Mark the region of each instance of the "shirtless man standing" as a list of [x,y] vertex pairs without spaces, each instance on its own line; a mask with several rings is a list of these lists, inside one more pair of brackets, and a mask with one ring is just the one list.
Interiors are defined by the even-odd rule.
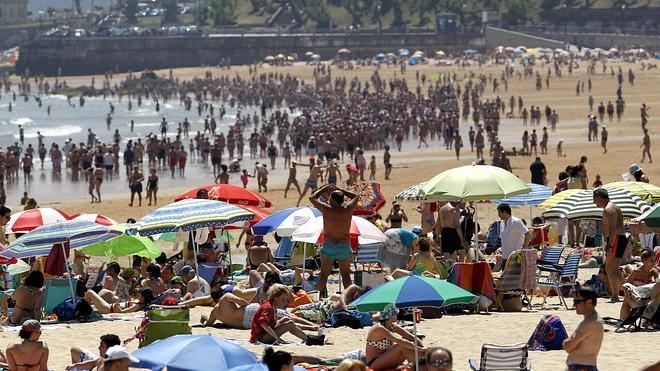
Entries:
[[453,142],[457,160],[461,159],[460,158],[460,150],[463,145],[462,138],[460,135],[458,130],[456,130],[454,135],[453,138]]
[[142,189],[143,191],[142,183],[144,180],[144,175],[140,171],[139,165],[135,165],[132,173],[129,178],[129,186],[131,194],[129,206],[133,206],[135,196],[137,193],[139,206],[141,207],[142,197]]
[[284,198],[288,197],[287,196],[288,190],[291,185],[295,186],[299,194],[299,198],[301,196],[301,192],[299,184],[297,180],[297,166],[298,162],[294,159],[291,163],[291,167],[289,169],[289,175],[286,186],[285,185]]
[[[349,191],[339,189],[334,185],[329,184],[315,192],[309,199],[313,206],[322,212],[323,218],[324,243],[320,251],[321,267],[321,273],[317,284],[317,288],[323,297],[327,297],[326,283],[335,261],[338,261],[343,287],[351,286],[350,269],[352,254],[350,239],[350,228],[352,221],[352,213],[359,200],[359,196]],[[345,197],[350,199],[345,203]]]
[[610,201],[608,191],[602,188],[598,188],[593,191],[593,201],[597,207],[604,209],[603,214],[603,230],[602,234],[606,241],[606,257],[605,266],[610,286],[611,294],[611,301],[615,302],[619,301],[618,292],[622,282],[621,276],[618,271],[618,267],[626,249],[628,241],[624,229],[622,212],[618,206]]
[[[440,208],[440,213],[436,229],[440,229],[441,241],[441,250],[445,258],[449,258],[460,261],[463,261],[465,254],[463,247],[464,243],[464,239],[460,230],[460,217],[459,202],[448,202]],[[458,251],[458,260],[456,254]]]
[[643,163],[647,154],[650,161],[648,162],[652,163],[652,159],[650,151],[650,147],[651,145],[650,141],[650,137],[647,129],[644,129],[643,132],[644,133],[643,142],[640,146],[640,148],[643,148],[642,157],[641,163],[642,161]]
[[321,159],[317,159],[315,163],[310,163],[310,173],[309,177],[306,181],[302,192],[296,205],[298,207],[301,201],[306,194],[309,189],[313,192],[317,192],[319,177],[321,182],[323,182],[323,174],[321,164]]
[[326,176],[329,184],[337,185],[337,181],[339,178],[340,182],[342,178],[341,173],[337,164],[335,160],[332,160],[328,165],[327,169],[326,170]]
[[589,287],[584,286],[577,291],[574,300],[574,306],[577,314],[583,315],[584,319],[578,326],[573,334],[563,342],[563,348],[568,354],[566,362],[568,371],[597,371],[597,357],[603,341],[604,331],[602,321],[595,309],[597,301],[597,294]]

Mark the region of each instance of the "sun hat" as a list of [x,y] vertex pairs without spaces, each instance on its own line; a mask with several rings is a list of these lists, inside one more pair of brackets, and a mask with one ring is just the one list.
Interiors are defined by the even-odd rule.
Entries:
[[395,317],[398,315],[399,311],[393,304],[387,304],[383,310],[380,314],[380,320],[384,321],[390,318]]
[[123,359],[128,359],[132,362],[139,362],[139,360],[133,356],[131,354],[127,349],[120,345],[115,345],[107,349],[106,354],[104,361],[113,361]]

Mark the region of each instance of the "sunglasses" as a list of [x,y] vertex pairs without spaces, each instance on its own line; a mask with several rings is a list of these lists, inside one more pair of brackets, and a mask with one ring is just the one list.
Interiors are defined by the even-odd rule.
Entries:
[[429,362],[429,365],[435,367],[439,367],[443,366],[448,365],[453,362],[449,359],[436,359],[438,360],[433,360]]

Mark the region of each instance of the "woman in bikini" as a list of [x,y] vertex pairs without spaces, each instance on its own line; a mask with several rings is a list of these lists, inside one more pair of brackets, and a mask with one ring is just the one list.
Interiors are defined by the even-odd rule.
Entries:
[[[396,324],[398,311],[392,304],[388,304],[380,314],[379,323],[374,325],[370,330],[367,336],[365,354],[366,352],[367,366],[374,370],[394,369],[400,365],[406,360],[410,362],[415,362],[414,339],[413,335]],[[419,360],[425,357],[426,350],[419,339],[417,339],[418,352]]]
[[[25,279],[21,285],[11,294],[12,299],[15,301],[15,307],[13,312],[7,318],[6,323],[13,325],[19,325],[26,320],[31,319],[41,320],[41,309],[44,299],[44,275],[39,271],[32,271]],[[2,299],[2,304],[3,314],[7,314],[7,302],[9,295],[4,295]]]
[[90,290],[86,293],[84,298],[91,304],[95,306],[98,311],[102,314],[117,313],[131,313],[141,311],[148,307],[153,302],[155,298],[152,290],[146,286],[137,291],[137,303],[126,302],[126,307],[122,308],[121,303],[108,303],[95,292]]
[[150,288],[153,292],[156,297],[160,295],[166,290],[165,284],[161,277],[161,273],[160,266],[152,263],[146,267],[147,277],[141,282],[141,286]]
[[[654,283],[658,280],[658,273],[654,268],[654,254],[649,250],[645,250],[641,252],[642,266],[638,267],[632,271],[625,281],[635,286],[641,286]],[[624,292],[624,299],[620,311],[620,319],[625,320],[629,315],[632,307],[635,303],[634,299],[630,296],[629,290],[625,289]]]
[[49,369],[47,365],[49,354],[48,346],[43,341],[39,341],[42,332],[40,324],[38,320],[27,320],[22,324],[22,328],[19,332],[19,336],[23,342],[10,345],[7,349],[6,356],[9,370],[16,371],[45,371]]
[[395,279],[411,275],[422,276],[426,271],[434,275],[442,275],[436,260],[431,250],[431,240],[427,237],[422,237],[418,240],[417,245],[419,252],[413,254],[408,263],[406,270],[396,269],[392,272],[391,276]]

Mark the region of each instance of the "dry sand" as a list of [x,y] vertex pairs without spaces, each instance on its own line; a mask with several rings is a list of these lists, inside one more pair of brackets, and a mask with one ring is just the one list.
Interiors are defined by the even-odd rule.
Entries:
[[[607,155],[603,155],[599,142],[586,142],[587,93],[576,98],[575,87],[577,80],[586,80],[584,65],[570,76],[564,70],[564,78],[551,80],[551,89],[535,92],[533,79],[510,80],[508,92],[500,91],[500,96],[507,101],[511,95],[522,96],[526,106],[547,104],[556,109],[560,117],[557,132],[550,134],[548,155],[543,156],[551,183],[565,166],[578,163],[581,155],[589,156],[587,166],[591,180],[599,173],[605,183],[620,180],[628,165],[641,159],[641,134],[639,111],[642,101],[653,108],[648,126],[653,142],[659,131],[655,115],[660,106],[659,71],[640,71],[639,65],[623,64],[624,72],[631,66],[638,77],[634,87],[624,84],[626,111],[623,123],[608,124],[609,138]],[[418,328],[427,336],[425,345],[444,345],[453,351],[456,370],[468,369],[467,357],[478,357],[482,343],[506,344],[526,341],[543,314],[559,314],[571,334],[581,319],[574,312],[557,306],[552,309],[517,313],[496,313],[476,315],[447,316],[441,319],[423,321]],[[458,161],[436,141],[431,148],[403,153],[393,152],[393,180],[382,181],[382,167],[377,170],[386,199],[391,200],[396,193],[413,184],[425,180],[446,169],[472,163],[473,157],[469,152],[467,136],[464,136],[463,158]],[[133,334],[138,321],[101,321],[88,324],[78,324],[44,330],[42,337],[51,348],[49,367],[61,371],[69,362],[69,346],[77,345],[96,350],[99,336],[106,333],[116,333],[123,339]],[[659,360],[657,333],[616,333],[606,326],[607,331],[599,358],[599,367],[603,370],[635,370]],[[129,208],[127,194],[105,196],[103,204],[89,204],[85,198],[75,202],[44,204],[40,206],[57,207],[67,212],[93,212],[105,214],[119,221],[130,217],[139,218],[154,207]],[[300,354],[311,354],[329,358],[341,357],[342,353],[363,347],[367,330],[329,329],[326,337],[335,345],[309,348],[297,345],[288,345],[280,348]],[[294,193],[287,199],[283,198],[285,171],[281,167],[270,174],[270,191],[265,195],[274,203],[273,210],[295,205]],[[534,370],[563,370],[566,354],[562,351],[531,353]],[[591,76],[595,103],[615,99],[616,80],[608,74]],[[508,149],[512,146],[519,147],[523,129],[520,118],[504,119],[500,134]],[[438,74],[456,71],[462,77],[465,71],[450,67],[425,66],[409,67],[406,76],[410,87],[414,90],[416,69],[433,79]],[[193,327],[193,333],[211,333],[223,338],[247,340],[250,334],[246,331]],[[312,69],[304,66],[287,67],[262,67],[260,72],[273,71],[311,79]],[[529,157],[511,157],[514,173],[526,181],[530,178],[528,167],[533,159]],[[197,185],[182,183],[180,189],[161,189],[160,205],[169,202],[178,194]],[[496,217],[493,204],[479,204],[479,217],[484,227]],[[332,70],[335,76],[369,78],[374,68],[363,68],[351,71]],[[602,316],[618,317],[619,305],[607,303],[601,298],[597,308]],[[183,79],[203,75],[205,68],[175,69],[175,75]],[[660,178],[660,168],[649,164],[641,164],[652,182]],[[410,220],[405,226],[419,225],[419,215],[413,209],[413,205],[404,205]],[[17,340],[17,332],[0,333],[0,348]],[[554,147],[560,138],[564,138],[566,158],[558,158]],[[200,314],[209,312],[211,308],[194,308],[191,313],[191,325],[198,322]],[[479,71],[476,67],[468,70],[499,76],[502,67],[485,67]],[[232,67],[230,72],[213,70],[214,74],[245,74],[248,67]],[[88,83],[91,77],[66,78],[71,85]],[[383,68],[379,72],[383,78],[391,78],[399,69]],[[530,212],[525,208],[513,211],[517,216],[528,217]],[[247,345],[249,349],[260,355],[264,347]],[[592,271],[582,270],[582,281],[589,277]],[[486,97],[494,97],[489,86],[486,90]],[[232,176],[231,183],[239,184],[238,177]],[[381,211],[386,214],[390,208],[387,204]],[[138,343],[132,342],[128,348],[135,349]],[[380,165],[382,153],[376,153]],[[557,298],[551,298],[550,303],[557,304]]]

